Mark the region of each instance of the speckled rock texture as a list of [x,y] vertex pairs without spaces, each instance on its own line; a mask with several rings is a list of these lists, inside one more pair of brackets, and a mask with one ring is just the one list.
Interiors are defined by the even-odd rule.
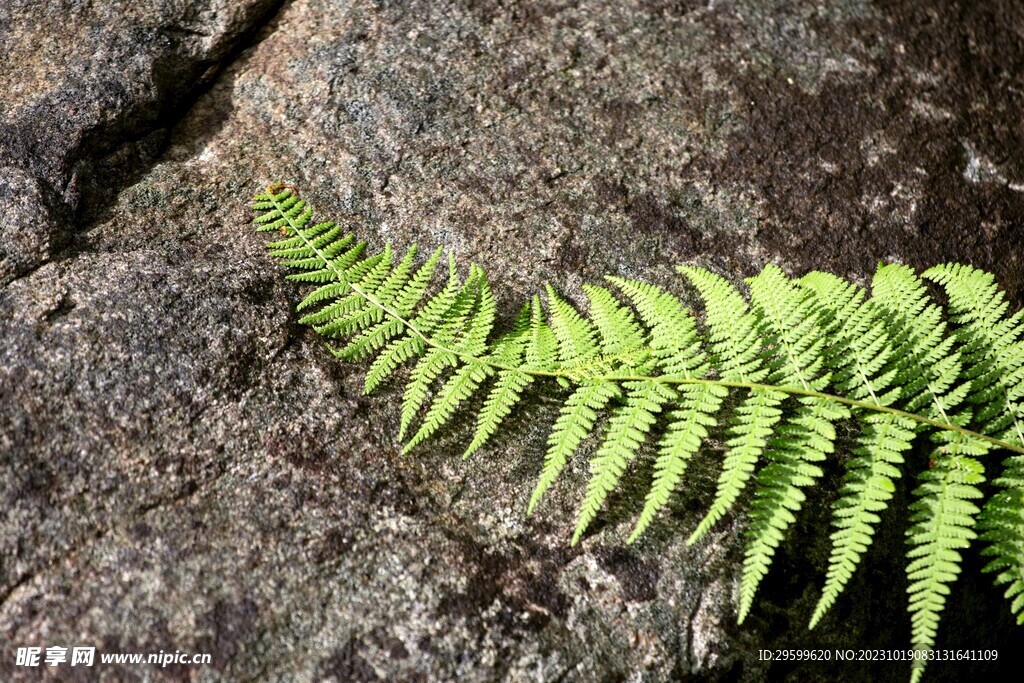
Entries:
[[[362,397],[362,368],[337,364],[292,312],[300,291],[282,278],[247,225],[247,199],[272,179],[293,182],[321,210],[377,244],[443,246],[487,268],[505,315],[548,282],[578,301],[580,285],[614,273],[679,287],[672,266],[699,263],[738,281],[772,262],[794,275],[821,268],[863,282],[881,258],[922,266],[955,259],[993,270],[1018,306],[1024,295],[1024,118],[1024,6],[1017,2],[630,2],[371,2],[365,1],[15,2],[0,6],[0,244],[0,680],[447,681],[904,680],[906,663],[771,664],[758,658],[759,648],[905,648],[910,639],[902,564],[903,515],[895,507],[847,594],[814,633],[805,630],[827,559],[829,485],[814,493],[742,629],[734,617],[743,513],[732,515],[704,542],[687,549],[685,539],[712,496],[718,450],[706,449],[671,509],[640,543],[625,545],[650,470],[642,462],[579,548],[567,543],[587,472],[580,456],[534,518],[523,516],[557,404],[553,395],[533,399],[510,435],[463,463],[458,430],[411,456],[397,455],[398,388]],[[1021,633],[972,555],[945,617],[939,647],[1000,649],[1000,664],[1019,669]],[[101,666],[43,672],[14,666],[14,647],[93,644],[102,652],[209,651],[209,666]],[[929,667],[930,681],[992,675],[997,667],[945,662]]]
[[176,119],[220,70],[227,57],[246,43],[242,40],[281,4],[280,0],[110,0],[99,2],[76,0],[5,0],[0,5],[0,54],[6,55],[0,75],[0,199],[3,203],[0,225],[0,286],[54,257],[69,239],[69,224],[75,222],[84,195],[120,190],[141,162],[152,163],[159,150],[168,119]]

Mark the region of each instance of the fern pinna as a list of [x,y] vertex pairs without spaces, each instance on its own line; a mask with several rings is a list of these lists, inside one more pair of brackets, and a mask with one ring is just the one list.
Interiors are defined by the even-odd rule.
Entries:
[[[418,265],[415,246],[398,259],[389,246],[374,254],[332,222],[312,222],[313,210],[289,187],[276,184],[255,197],[257,230],[281,233],[269,251],[293,271],[288,279],[315,286],[298,305],[301,320],[329,340],[331,353],[345,360],[371,360],[364,385],[368,393],[410,364],[402,402],[399,434],[407,452],[445,426],[474,394],[485,394],[465,457],[482,447],[535,383],[553,380],[567,390],[527,512],[531,512],[606,414],[572,541],[577,544],[646,442],[656,450],[653,479],[629,543],[649,527],[683,481],[688,464],[714,429],[727,447],[713,503],[687,542],[695,543],[751,489],[740,590],[739,621],[748,614],[777,549],[836,448],[836,423],[845,422],[858,430],[833,512],[832,549],[821,597],[809,623],[812,629],[841,595],[872,540],[915,440],[931,442],[930,466],[916,474],[907,540],[909,610],[914,651],[911,681],[920,679],[965,548],[978,538],[1020,624],[1024,618],[1024,313],[1007,314],[1009,306],[990,274],[965,265],[940,265],[918,275],[903,265],[880,265],[868,291],[832,275],[816,271],[794,281],[773,265],[748,280],[748,298],[722,277],[697,267],[678,269],[704,302],[699,320],[676,296],[652,284],[609,276],[611,287],[585,286],[590,316],[584,316],[548,286],[545,306],[537,295],[526,303],[508,331],[495,332],[496,304],[485,272],[473,264],[465,275],[438,249]],[[930,299],[922,277],[946,290],[948,312]],[[434,283],[446,262],[448,279]]]

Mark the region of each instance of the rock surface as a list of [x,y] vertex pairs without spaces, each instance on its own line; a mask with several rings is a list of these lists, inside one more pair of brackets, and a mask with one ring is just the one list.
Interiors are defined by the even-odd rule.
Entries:
[[150,164],[161,145],[163,123],[187,106],[218,72],[223,62],[281,1],[277,0],[116,0],[97,3],[62,0],[6,0],[0,7],[0,52],[8,56],[6,67],[0,74],[0,165],[3,169],[3,219],[0,223],[0,286],[51,258],[68,238],[68,228],[78,212],[83,194],[102,194],[122,188],[140,164]]
[[[774,262],[796,276],[816,267],[864,281],[880,258],[920,266],[957,259],[994,271],[1018,305],[1024,293],[1020,228],[1024,214],[1024,10],[1018,2],[908,3],[886,10],[865,2],[691,2],[589,3],[229,1],[74,3],[5,2],[0,9],[0,50],[14,59],[0,77],[0,391],[0,634],[0,680],[15,680],[39,673],[13,666],[15,646],[87,644],[104,652],[178,650],[213,654],[210,667],[104,667],[108,680],[616,680],[903,679],[905,663],[784,665],[758,661],[759,647],[906,647],[901,517],[895,510],[849,592],[815,633],[805,631],[828,551],[824,488],[783,550],[751,617],[741,630],[733,618],[742,515],[731,517],[705,542],[687,549],[684,538],[707,505],[716,475],[713,452],[695,464],[687,490],[642,543],[624,545],[644,483],[637,475],[578,549],[567,545],[587,466],[581,457],[534,519],[523,518],[553,407],[542,398],[517,424],[517,434],[464,463],[457,458],[455,434],[412,457],[397,456],[397,390],[361,397],[362,368],[338,365],[292,313],[299,291],[281,278],[246,223],[248,197],[273,179],[298,184],[324,214],[349,222],[374,243],[442,245],[487,268],[506,314],[547,280],[572,297],[607,273],[673,283],[672,265],[692,261],[737,279]],[[1008,613],[972,558],[944,620],[940,647],[1001,649],[1001,663],[1020,664]],[[931,681],[986,673],[978,663],[930,666]]]

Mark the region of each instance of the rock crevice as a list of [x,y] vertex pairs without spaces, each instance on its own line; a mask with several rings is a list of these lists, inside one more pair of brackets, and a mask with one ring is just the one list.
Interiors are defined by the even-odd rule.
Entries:
[[[0,11],[0,43],[17,61],[0,79],[0,91],[5,93],[0,109],[0,166],[5,166],[0,194],[0,286],[38,267],[57,252],[84,221],[94,218],[125,184],[161,154],[166,135],[204,91],[284,5],[285,0],[204,1],[196,2],[103,2],[72,10],[64,2],[5,2]],[[122,160],[116,174],[109,173],[112,156]]]

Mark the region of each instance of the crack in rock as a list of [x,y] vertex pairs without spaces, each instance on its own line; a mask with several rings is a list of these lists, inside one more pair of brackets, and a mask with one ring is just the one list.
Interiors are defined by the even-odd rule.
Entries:
[[[182,118],[198,97],[281,9],[286,0],[203,0],[191,3],[102,2],[69,12],[64,2],[6,2],[0,5],[0,44],[11,59],[0,76],[0,91],[5,94],[0,123],[0,287],[47,261],[65,245],[81,220],[83,205],[93,214],[113,197],[118,187],[97,163],[114,150],[148,141],[152,149],[133,160],[137,172],[155,160],[163,136],[153,141],[151,132],[169,128]],[[62,35],[62,41],[40,41],[40,35]]]

